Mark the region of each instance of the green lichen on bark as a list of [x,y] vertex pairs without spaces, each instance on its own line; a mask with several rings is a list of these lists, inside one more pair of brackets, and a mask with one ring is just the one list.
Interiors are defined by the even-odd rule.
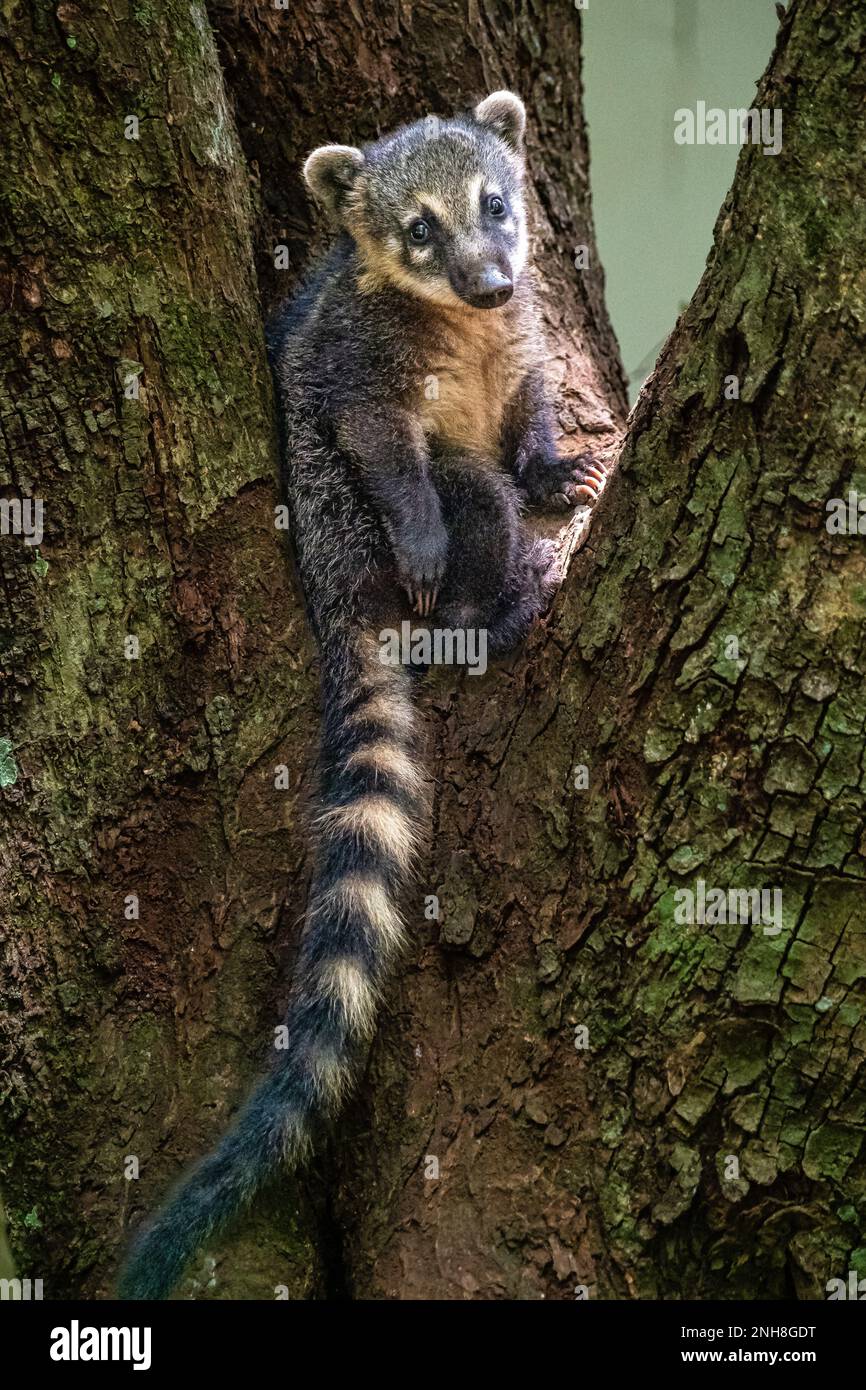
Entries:
[[[851,0],[794,0],[758,102],[784,110],[782,155],[744,151],[704,278],[635,414],[620,469],[562,597],[524,658],[481,681],[431,688],[426,697],[436,784],[433,849],[407,913],[418,940],[325,1173],[334,1198],[316,1254],[309,1250],[315,1218],[295,1184],[277,1188],[216,1265],[203,1253],[181,1294],[272,1297],[279,1281],[301,1296],[344,1285],[357,1296],[572,1298],[578,1281],[595,1296],[812,1297],[864,1260],[864,759],[864,542],[825,532],[824,501],[862,483],[865,233],[855,194],[862,176],[864,17]],[[0,792],[4,836],[17,847],[4,883],[17,920],[1,970],[13,1059],[2,1110],[3,1173],[21,1271],[55,1269],[55,1292],[105,1292],[126,1206],[151,1207],[181,1164],[207,1148],[265,1052],[284,963],[275,958],[281,899],[302,907],[304,842],[293,821],[313,727],[303,631],[273,532],[268,392],[250,273],[248,194],[202,12],[168,2],[76,21],[74,50],[47,6],[2,49],[33,97],[26,130],[12,113],[9,343],[22,358],[0,407],[13,484],[49,500],[44,572],[4,542],[3,716],[20,775]],[[535,165],[550,282],[562,289],[561,243],[574,238],[571,163],[586,168],[581,122],[559,79],[540,100]],[[782,930],[772,937],[754,924],[677,922],[675,894],[698,880],[725,888],[781,888]],[[578,414],[604,434],[616,412],[615,357],[602,335]],[[61,186],[76,188],[69,250],[40,260]],[[406,41],[396,19],[369,63],[382,91]],[[448,40],[422,60],[480,82],[495,56],[448,65]],[[272,796],[275,763],[298,769],[292,794]],[[127,149],[117,125],[130,112],[141,118],[140,141]],[[142,1191],[120,1175],[130,1152],[144,1158]],[[443,923],[422,916],[425,893],[441,891]],[[496,42],[503,86],[517,71],[517,58]],[[540,52],[541,14],[518,17]],[[605,378],[612,411],[586,407]],[[323,42],[322,87],[340,57]],[[116,644],[132,632],[141,642],[137,661]],[[245,124],[249,150],[273,135]],[[128,893],[140,896],[140,918],[123,917]],[[741,379],[738,401],[722,394],[730,373]]]
[[[447,1170],[437,1189],[406,1186],[395,1204],[382,1183],[373,1218],[349,1237],[349,1258],[359,1292],[395,1296],[401,1268],[435,1268],[413,1286],[445,1296],[572,1298],[576,1278],[601,1297],[825,1298],[827,1281],[852,1269],[866,1229],[863,869],[866,865],[864,537],[828,534],[824,503],[858,484],[865,441],[866,230],[859,199],[866,134],[866,17],[854,0],[794,0],[755,104],[784,111],[784,149],[775,159],[747,147],[718,221],[706,272],[632,418],[619,469],[547,628],[515,672],[458,695],[447,715],[475,772],[473,816],[449,763],[438,801],[430,881],[441,882],[444,855],[475,853],[480,912],[498,923],[489,960],[438,978],[450,1006],[443,1021],[431,1021],[431,956],[401,990],[401,1022],[379,1044],[397,1055],[406,1028],[423,1018],[438,1074],[426,1111]],[[780,931],[755,921],[678,922],[677,892],[709,887],[781,890]],[[459,1206],[466,1220],[460,1269],[438,1267],[437,1222]],[[563,969],[518,991],[539,940],[557,943]],[[476,1081],[491,1040],[494,1019],[501,1073],[493,1095]],[[377,1188],[372,1164],[346,1170],[347,1212],[356,1186]],[[531,1115],[528,1096],[555,1129],[561,1142],[551,1149]],[[518,1038],[532,1039],[525,1071],[512,1070]],[[397,1131],[390,1176],[410,1159]],[[493,735],[486,710],[515,711]],[[574,788],[573,769],[588,765],[589,788]],[[725,380],[739,378],[739,398],[725,399]],[[383,1207],[397,1229],[383,1233]]]
[[[6,851],[1,878],[5,925],[1,978],[5,1064],[0,1123],[1,1182],[20,1272],[46,1275],[46,1295],[107,1293],[126,1225],[154,1206],[183,1163],[208,1147],[264,1057],[282,983],[273,940],[284,896],[302,891],[302,841],[292,824],[303,772],[290,793],[274,793],[273,766],[310,742],[311,687],[304,668],[305,634],[273,516],[275,459],[270,388],[252,258],[249,185],[204,7],[171,1],[137,8],[118,0],[91,13],[71,6],[14,7],[1,36],[5,147],[0,227],[3,380],[0,386],[0,484],[6,493],[43,499],[46,526],[38,567],[18,536],[0,539],[4,597],[0,614],[0,822]],[[266,1255],[241,1241],[202,1296],[273,1297],[276,1240],[294,1293],[312,1288],[318,1266],[308,1243],[311,1216],[297,1194],[271,1222]],[[123,1176],[129,1155],[140,1160],[139,1182]],[[171,1117],[177,1148],[162,1149]],[[39,1226],[26,1218],[37,1193]]]
[[[866,655],[862,536],[833,537],[825,528],[825,503],[853,486],[866,438],[863,412],[866,231],[854,191],[860,176],[855,152],[866,147],[862,76],[866,22],[854,4],[794,4],[757,103],[784,111],[785,145],[777,160],[747,148],[719,222],[706,273],[636,411],[609,520],[623,554],[576,598],[577,643],[584,658],[598,662],[597,619],[584,646],[584,618],[606,592],[620,590],[635,604],[642,631],[618,612],[609,640],[633,644],[627,659],[603,657],[602,678],[619,703],[623,721],[609,745],[611,761],[640,778],[629,837],[641,911],[638,945],[576,960],[571,982],[604,1046],[593,1067],[592,1104],[604,1106],[611,1085],[604,1023],[613,998],[630,1023],[618,1040],[638,1074],[662,1078],[652,1142],[628,1133],[609,1149],[601,1229],[609,1254],[607,1291],[703,1297],[823,1297],[827,1279],[846,1275],[866,1225],[863,985],[866,945],[862,882],[866,837],[863,768]],[[778,888],[784,905],[778,936],[756,923],[678,925],[672,912],[675,893],[700,879],[720,888]],[[739,400],[725,400],[722,383],[733,374],[741,380]],[[855,84],[841,109],[836,98],[842,71]],[[683,1140],[694,1158],[678,1160]]]

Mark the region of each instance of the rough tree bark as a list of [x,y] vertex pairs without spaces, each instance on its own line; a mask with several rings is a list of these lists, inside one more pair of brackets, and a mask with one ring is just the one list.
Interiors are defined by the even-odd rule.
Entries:
[[[776,160],[744,150],[703,280],[635,412],[619,468],[549,620],[519,659],[483,680],[436,678],[425,697],[436,786],[430,854],[409,909],[416,945],[396,985],[358,1099],[308,1182],[276,1182],[271,1199],[203,1261],[184,1291],[199,1296],[308,1296],[569,1298],[580,1281],[598,1296],[821,1296],[825,1280],[863,1263],[864,845],[863,538],[826,533],[823,503],[855,486],[863,428],[864,227],[856,202],[864,145],[863,19],[854,0],[794,0],[758,100],[784,111],[784,150]],[[304,886],[303,775],[316,730],[309,647],[271,518],[273,467],[267,387],[253,296],[245,180],[202,12],[164,4],[140,16],[85,19],[68,6],[4,41],[4,61],[30,98],[14,108],[8,335],[20,357],[1,416],[14,457],[6,482],[46,501],[45,567],[4,537],[4,715],[14,747],[4,756],[5,1066],[1,1176],[20,1265],[58,1293],[107,1291],[125,1210],[151,1207],[176,1169],[210,1142],[249,1082],[274,1020]],[[572,247],[592,241],[579,96],[577,14],[568,7],[473,7],[468,36],[455,6],[378,7],[374,21],[307,3],[289,13],[215,5],[212,15],[245,149],[262,179],[255,238],[265,301],[279,288],[267,267],[274,240],[287,240],[296,266],[309,231],[295,161],[317,139],[357,139],[418,110],[444,109],[503,84],[521,86],[538,121],[529,151],[564,434],[609,449],[623,398],[597,276],[572,272]],[[678,925],[672,895],[701,877],[710,885],[782,888],[784,931]],[[145,366],[137,414],[118,389],[133,362]],[[274,795],[273,767],[283,761],[297,771],[297,793]],[[148,114],[132,156],[121,137],[124,113]],[[124,1182],[123,1155],[140,1156],[142,1181]],[[141,635],[141,660],[123,661],[123,637]],[[68,190],[62,238],[56,233],[58,189]],[[122,916],[129,892],[142,903],[138,922]],[[423,915],[435,893],[441,920]]]
[[[863,1165],[866,939],[864,932],[864,538],[827,534],[824,501],[863,487],[865,227],[859,195],[866,136],[863,9],[851,0],[801,0],[788,11],[757,105],[784,111],[784,151],[776,159],[744,150],[701,285],[667,345],[632,420],[620,466],[552,616],[515,672],[429,692],[439,789],[435,846],[424,888],[441,896],[443,919],[403,981],[338,1160],[345,1283],[358,1294],[394,1297],[571,1298],[578,1283],[600,1297],[824,1297],[827,1280],[865,1266]],[[682,926],[674,918],[676,890],[708,886],[781,889],[785,924],[778,936],[751,925]],[[425,1179],[423,1155],[439,1157],[439,1180]],[[727,376],[740,378],[739,400],[725,399]],[[586,791],[574,785],[579,766],[589,769]]]
[[[3,226],[3,496],[42,499],[46,534],[41,548],[3,536],[2,701],[3,1090],[0,1175],[20,1270],[44,1277],[47,1296],[106,1295],[129,1223],[155,1204],[183,1165],[211,1144],[262,1063],[284,993],[306,885],[305,775],[315,748],[317,721],[312,651],[284,549],[273,525],[275,458],[271,404],[252,258],[273,265],[271,214],[256,216],[207,18],[201,5],[115,3],[96,15],[74,5],[40,6],[2,31],[4,127],[10,133]],[[320,139],[374,134],[375,66],[356,90],[357,129],[331,125],[357,47],[402,70],[407,88],[378,109],[383,126],[436,104],[443,111],[517,77],[519,43],[562,50],[561,86],[546,101],[547,148],[533,154],[552,211],[538,220],[549,268],[556,372],[580,385],[564,431],[608,443],[623,400],[615,345],[603,312],[598,271],[579,281],[571,267],[571,239],[592,245],[577,86],[579,28],[568,10],[523,21],[501,52],[480,20],[474,49],[453,6],[448,47],[434,44],[429,22],[382,9],[374,22],[297,9],[272,13],[255,8],[221,18],[246,32],[265,103],[282,72],[320,73],[305,99],[316,113],[297,121],[290,89],[272,125],[283,143],[268,152],[270,202],[290,169],[295,224],[292,284],[307,229],[295,163]],[[211,1282],[205,1258],[189,1286],[204,1296],[271,1297],[278,1282],[298,1297],[330,1291],[340,1279],[327,1184],[317,1179],[311,1202],[298,1182],[258,1207]],[[274,790],[275,769],[289,767],[292,790]],[[140,655],[127,660],[127,638],[138,638]]]
[[[8,143],[3,227],[3,494],[43,499],[45,539],[38,551],[13,535],[1,539],[3,676],[3,1025],[2,1186],[20,1271],[44,1278],[46,1297],[108,1293],[129,1213],[153,1202],[172,1170],[210,1140],[259,1064],[301,898],[305,855],[301,810],[302,751],[315,730],[307,635],[274,519],[272,405],[252,259],[249,185],[204,8],[186,3],[133,6],[117,0],[110,6],[39,5],[4,22],[2,100]],[[278,1265],[297,1293],[315,1286],[320,1267],[296,1201],[256,1227],[253,1260]],[[293,790],[274,795],[273,764],[292,767]],[[242,1246],[233,1288],[248,1293]],[[141,1160],[141,1182],[127,1178],[127,1155]],[[127,637],[138,638],[139,656],[127,659]]]

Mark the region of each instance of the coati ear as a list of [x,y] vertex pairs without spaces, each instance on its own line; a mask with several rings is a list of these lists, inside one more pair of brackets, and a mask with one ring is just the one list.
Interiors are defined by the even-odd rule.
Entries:
[[501,90],[493,93],[480,102],[474,110],[475,121],[490,129],[516,151],[521,151],[526,122],[526,111],[523,103],[517,95],[507,90]]
[[303,167],[303,176],[313,196],[324,205],[333,217],[339,218],[351,193],[358,174],[364,164],[364,156],[359,148],[333,144],[319,147],[309,155]]

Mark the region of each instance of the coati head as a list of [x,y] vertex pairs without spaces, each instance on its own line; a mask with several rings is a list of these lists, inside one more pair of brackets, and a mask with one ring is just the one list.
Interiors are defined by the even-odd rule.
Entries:
[[330,144],[314,150],[303,167],[308,188],[357,243],[363,267],[358,286],[368,293],[390,284],[447,308],[495,309],[507,303],[526,262],[527,238],[522,188],[525,109],[517,95],[502,90],[485,98],[470,115],[442,121],[432,116],[402,128],[363,149]]

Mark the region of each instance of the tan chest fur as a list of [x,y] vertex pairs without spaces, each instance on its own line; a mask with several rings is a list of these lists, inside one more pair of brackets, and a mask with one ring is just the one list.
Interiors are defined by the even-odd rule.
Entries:
[[453,446],[469,449],[496,459],[499,452],[502,424],[506,407],[526,373],[540,362],[536,335],[522,313],[470,312],[442,326],[421,390],[419,412],[425,434]]

